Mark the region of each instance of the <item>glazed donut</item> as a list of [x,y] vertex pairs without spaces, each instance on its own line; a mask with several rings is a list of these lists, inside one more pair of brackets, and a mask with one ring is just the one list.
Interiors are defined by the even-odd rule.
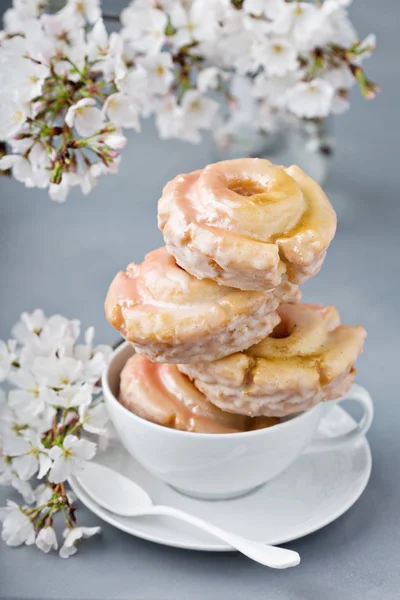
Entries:
[[286,272],[289,282],[302,283],[319,271],[336,230],[336,214],[320,186],[297,166],[287,168],[273,165],[269,160],[254,158],[225,161],[209,165],[205,169],[178,176],[166,185],[158,206],[158,224],[163,234],[167,249],[173,255],[180,266],[199,279],[206,278],[212,279],[221,284],[245,290],[266,290],[277,286]]
[[128,360],[121,373],[119,400],[128,410],[145,419],[164,426],[180,430],[203,433],[225,433],[243,431],[262,428],[277,424],[279,420],[275,418],[264,418],[252,419],[248,417],[223,412],[208,401],[204,395],[197,389],[185,375],[181,374],[175,365],[155,363],[140,355],[134,355]]
[[260,415],[281,417],[306,410],[321,401],[333,399],[345,395],[355,377],[354,363],[361,352],[366,333],[363,327],[340,325],[339,315],[334,307],[326,307],[309,304],[281,305],[278,310],[281,321],[271,334],[258,344],[244,351],[214,362],[189,365],[179,365],[179,369],[193,380],[197,388],[208,396],[210,401],[223,410],[254,417]]
[[269,334],[279,321],[276,310],[280,302],[291,302],[300,300],[299,286],[285,282],[270,292],[247,292],[219,285],[211,280],[199,280],[182,270],[164,247],[147,254],[142,264],[131,263],[125,272],[119,272],[111,285],[106,299],[105,308],[107,318],[134,347],[136,351],[155,361],[176,363],[214,360],[250,346]]

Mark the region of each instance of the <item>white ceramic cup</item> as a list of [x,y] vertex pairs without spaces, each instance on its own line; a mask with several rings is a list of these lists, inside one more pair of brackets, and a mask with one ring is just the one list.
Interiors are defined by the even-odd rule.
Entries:
[[[359,385],[353,385],[346,397],[318,405],[273,427],[246,432],[219,434],[194,433],[167,428],[142,419],[129,411],[119,403],[118,398],[120,373],[128,358],[134,353],[129,343],[124,343],[114,352],[102,378],[104,395],[109,414],[121,441],[129,453],[148,471],[184,494],[203,499],[226,499],[238,497],[249,492],[270,480],[283,471],[308,448],[323,450],[357,442],[368,430],[373,420],[373,404],[369,393]],[[347,399],[354,400],[361,404],[364,413],[362,419],[352,431],[336,437],[313,439],[320,421],[333,405]]]

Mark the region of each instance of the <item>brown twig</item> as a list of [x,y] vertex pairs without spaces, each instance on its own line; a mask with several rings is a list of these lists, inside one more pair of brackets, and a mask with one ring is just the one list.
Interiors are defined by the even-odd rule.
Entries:
[[53,418],[52,429],[52,431],[54,439],[57,437],[57,432],[58,418],[56,414]]
[[104,20],[115,22],[119,22],[120,20],[120,19],[119,15],[105,14],[102,15]]

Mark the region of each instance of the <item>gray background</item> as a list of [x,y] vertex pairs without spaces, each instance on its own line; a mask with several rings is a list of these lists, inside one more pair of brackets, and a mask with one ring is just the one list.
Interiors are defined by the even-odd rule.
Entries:
[[[372,103],[365,102],[355,94],[352,111],[336,121],[338,150],[327,188],[342,208],[338,232],[320,275],[304,286],[306,300],[337,305],[345,323],[361,323],[369,330],[365,352],[359,362],[359,382],[368,387],[375,399],[376,417],[369,435],[374,464],[371,480],[363,496],[350,511],[325,529],[289,545],[302,553],[301,567],[288,571],[272,572],[236,554],[205,554],[166,548],[130,537],[104,524],[102,538],[87,540],[75,558],[65,561],[32,548],[9,549],[0,544],[0,598],[68,599],[72,598],[156,600],[215,598],[237,599],[258,598],[278,600],[397,600],[400,596],[399,555],[400,479],[398,373],[399,298],[398,237],[400,215],[398,149],[398,20],[400,16],[398,0],[357,0],[351,10],[361,36],[375,30],[379,49],[367,65],[370,76],[381,84],[384,92]],[[22,311],[42,307],[49,315],[58,312],[96,326],[97,340],[112,342],[116,335],[105,321],[102,304],[107,287],[115,272],[132,260],[141,260],[145,252],[162,244],[156,225],[156,203],[164,183],[178,172],[199,168],[212,160],[211,143],[195,146],[157,140],[152,124],[147,124],[142,134],[133,136],[124,152],[120,175],[103,178],[98,187],[87,199],[76,193],[62,206],[52,203],[43,191],[29,190],[13,180],[1,180],[0,227],[0,339],[7,338],[10,328]],[[98,519],[79,506],[79,518],[86,526],[100,523]],[[108,9],[116,12],[123,2],[108,2]],[[1,488],[0,499],[2,505],[11,492]]]

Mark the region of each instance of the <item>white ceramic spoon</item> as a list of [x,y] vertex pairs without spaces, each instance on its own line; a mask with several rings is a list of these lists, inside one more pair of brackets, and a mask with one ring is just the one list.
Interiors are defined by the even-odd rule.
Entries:
[[170,516],[187,522],[217,537],[256,562],[273,568],[282,569],[300,564],[300,557],[297,552],[249,540],[236,534],[222,529],[206,521],[176,508],[165,506],[155,506],[149,496],[138,484],[114,470],[99,464],[88,462],[80,475],[76,477],[80,486],[96,503],[106,510],[123,517],[131,517],[149,515],[161,515]]

